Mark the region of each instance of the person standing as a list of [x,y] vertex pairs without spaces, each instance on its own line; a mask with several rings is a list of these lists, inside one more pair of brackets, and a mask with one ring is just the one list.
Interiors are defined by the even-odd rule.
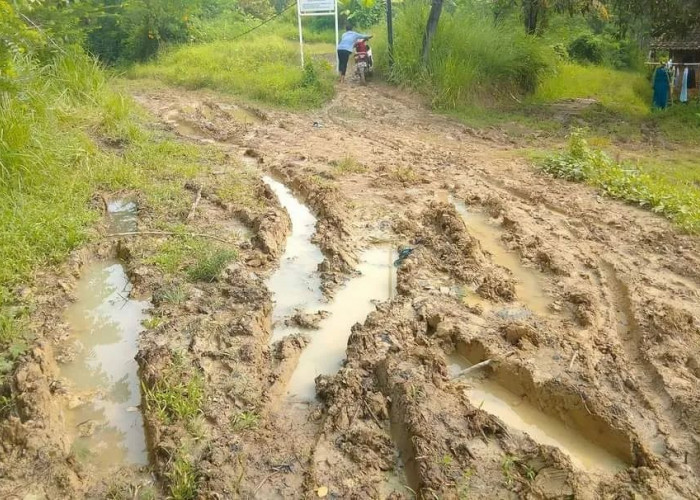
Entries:
[[354,31],[352,26],[348,24],[337,47],[338,60],[339,64],[338,70],[340,75],[340,83],[344,82],[349,59],[356,43],[360,40],[368,40],[372,38],[372,36],[358,33]]

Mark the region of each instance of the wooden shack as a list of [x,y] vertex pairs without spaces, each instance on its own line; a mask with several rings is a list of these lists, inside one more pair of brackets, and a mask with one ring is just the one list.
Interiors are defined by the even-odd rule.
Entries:
[[661,52],[668,52],[670,58],[674,63],[685,64],[700,64],[700,29],[687,32],[685,35],[661,36],[652,41],[650,47],[653,53],[651,60],[657,61]]

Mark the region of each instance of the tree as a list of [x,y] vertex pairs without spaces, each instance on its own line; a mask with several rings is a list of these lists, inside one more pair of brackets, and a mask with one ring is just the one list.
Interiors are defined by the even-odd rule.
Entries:
[[641,21],[647,25],[651,25],[651,34],[655,36],[663,35],[672,36],[681,36],[686,33],[700,29],[700,0],[610,0],[612,7],[618,18],[618,23],[623,29],[635,22]]
[[428,66],[430,55],[430,49],[433,37],[437,29],[438,23],[442,12],[443,4],[443,0],[432,0],[431,8],[423,38],[421,59],[424,67]]

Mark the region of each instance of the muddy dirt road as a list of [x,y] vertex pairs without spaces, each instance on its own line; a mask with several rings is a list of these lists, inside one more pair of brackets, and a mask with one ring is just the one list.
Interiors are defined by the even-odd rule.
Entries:
[[[700,485],[700,245],[697,239],[679,234],[667,221],[650,213],[597,196],[590,188],[544,177],[514,153],[518,146],[496,131],[475,131],[426,111],[413,96],[380,86],[345,86],[323,111],[296,113],[247,106],[215,93],[134,89],[134,99],[183,140],[210,143],[228,154],[231,172],[255,179],[256,210],[244,209],[217,197],[218,172],[197,179],[202,201],[190,225],[200,232],[220,232],[233,224],[239,229],[238,258],[215,282],[189,287],[187,301],[162,300],[165,283],[148,258],[154,250],[151,240],[124,239],[118,249],[138,297],[153,297],[149,314],[164,320],[140,333],[138,363],[145,392],[176,379],[200,381],[201,412],[189,422],[164,417],[151,405],[141,405],[153,476],[164,496],[178,477],[179,450],[185,449],[199,498],[697,498]],[[52,384],[61,337],[48,337],[15,376],[16,393],[27,402],[26,416],[3,423],[4,470],[41,463],[62,473],[45,474],[27,491],[26,473],[7,474],[0,486],[20,498],[29,490],[51,497],[104,495],[109,474],[81,466],[74,453],[39,457],[64,423]],[[134,486],[143,480],[143,468],[128,464],[123,470]],[[87,257],[73,262],[74,277]],[[113,247],[104,245],[96,253],[110,255]]]

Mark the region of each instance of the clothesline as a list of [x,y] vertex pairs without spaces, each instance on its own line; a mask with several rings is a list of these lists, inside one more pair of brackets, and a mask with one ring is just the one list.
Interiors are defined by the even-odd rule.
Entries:
[[[670,67],[671,66],[700,66],[700,63],[670,63]],[[668,63],[656,62],[647,62],[644,64],[649,65],[662,65],[662,64],[666,66],[669,65]]]

